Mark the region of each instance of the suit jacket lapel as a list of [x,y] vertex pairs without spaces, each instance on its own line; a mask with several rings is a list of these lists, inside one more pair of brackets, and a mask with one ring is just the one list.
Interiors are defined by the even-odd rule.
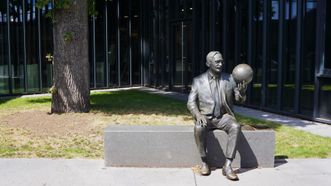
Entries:
[[211,98],[212,96],[213,98],[211,89],[210,84],[208,78],[208,72],[205,72],[203,78],[203,85],[205,85],[205,87],[209,92],[208,91],[209,95],[211,95]]

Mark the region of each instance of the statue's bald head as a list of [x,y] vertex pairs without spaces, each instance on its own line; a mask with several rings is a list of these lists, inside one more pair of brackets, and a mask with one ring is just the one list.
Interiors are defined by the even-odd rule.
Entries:
[[215,60],[214,56],[215,57],[216,55],[220,55],[217,57],[219,57],[223,58],[221,53],[217,51],[211,51],[207,54],[206,59],[206,66],[209,67],[211,62]]

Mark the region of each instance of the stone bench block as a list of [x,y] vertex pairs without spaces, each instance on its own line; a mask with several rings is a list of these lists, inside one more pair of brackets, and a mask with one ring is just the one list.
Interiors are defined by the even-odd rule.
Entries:
[[[200,164],[201,161],[196,146],[193,131],[193,126],[135,126],[111,125],[104,130],[104,138],[105,166],[123,167],[190,167]],[[257,130],[255,131],[243,131],[240,135],[238,143],[238,149],[235,160],[233,162],[234,167],[250,168],[257,167],[274,167],[275,134],[273,130]],[[226,149],[227,135],[224,131],[216,130],[209,133],[209,137],[207,147],[209,164],[213,167],[221,167],[225,161],[225,157],[222,149]]]

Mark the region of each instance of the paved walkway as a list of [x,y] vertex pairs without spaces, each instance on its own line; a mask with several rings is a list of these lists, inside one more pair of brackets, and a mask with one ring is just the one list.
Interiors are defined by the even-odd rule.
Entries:
[[[234,106],[234,111],[239,114],[244,116],[248,116],[254,118],[269,121],[273,121],[279,123],[296,128],[297,129],[301,130],[322,136],[327,137],[331,137],[331,125],[301,119],[297,118],[280,115],[262,111],[254,109],[238,106]],[[175,92],[166,92],[161,90],[150,88],[145,87],[141,87],[140,89],[154,94],[164,95],[165,96],[184,101],[187,101],[187,94],[183,94]]]
[[116,168],[104,167],[103,160],[85,160],[77,159],[67,160],[59,159],[55,160],[47,159],[0,159],[0,185],[3,186],[199,186],[222,185],[236,185],[259,186],[310,186],[314,185],[323,186],[331,186],[331,159],[292,159],[277,163],[275,168],[251,169],[239,169],[238,173],[240,180],[236,182],[229,181],[222,175],[220,169],[213,171],[210,176],[204,177],[195,173],[189,168]]

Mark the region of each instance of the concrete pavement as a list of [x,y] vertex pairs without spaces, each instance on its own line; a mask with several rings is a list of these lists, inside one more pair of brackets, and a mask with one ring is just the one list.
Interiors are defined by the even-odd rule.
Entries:
[[313,185],[326,186],[331,185],[331,159],[291,159],[279,161],[274,168],[252,169],[239,169],[238,173],[240,180],[236,182],[229,181],[225,177],[221,175],[221,170],[219,169],[212,171],[211,175],[206,177],[198,175],[190,168],[118,168],[104,167],[104,160],[60,159],[0,159],[0,185],[3,186],[198,186],[221,185],[274,186],[309,186]]

